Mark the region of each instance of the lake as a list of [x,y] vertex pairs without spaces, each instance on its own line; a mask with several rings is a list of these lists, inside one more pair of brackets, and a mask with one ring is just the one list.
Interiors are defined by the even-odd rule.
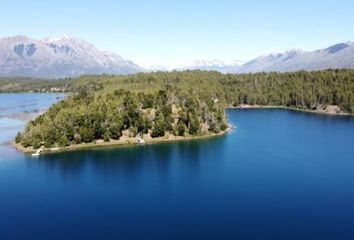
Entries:
[[208,239],[354,239],[354,118],[328,116],[274,109],[250,110],[228,110],[229,121],[238,128],[225,136],[212,139],[163,144],[78,151],[40,156],[38,160],[24,155],[5,143],[24,125],[23,113],[37,113],[64,96],[45,94],[18,94],[6,95],[0,94],[1,145],[0,150],[0,239]]

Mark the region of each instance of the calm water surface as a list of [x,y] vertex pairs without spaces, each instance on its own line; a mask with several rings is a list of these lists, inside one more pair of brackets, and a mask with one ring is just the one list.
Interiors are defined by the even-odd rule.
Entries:
[[[228,110],[229,120],[239,128],[225,136],[216,139],[134,147],[90,150],[42,156],[36,161],[3,144],[0,149],[0,239],[203,239],[354,239],[354,118],[332,117],[281,110]],[[0,120],[1,135],[13,136],[12,130],[23,125],[22,120],[8,120]],[[45,95],[34,101],[41,104],[55,101],[56,97]],[[14,104],[7,116],[24,110]],[[17,95],[19,105],[26,101],[27,95]],[[8,106],[0,100],[0,108]],[[44,108],[49,105],[40,105],[37,109]]]

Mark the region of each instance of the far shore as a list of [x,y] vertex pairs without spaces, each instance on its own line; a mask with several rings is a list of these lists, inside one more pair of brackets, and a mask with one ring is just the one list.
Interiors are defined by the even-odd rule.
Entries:
[[333,105],[329,105],[326,109],[316,110],[301,109],[301,108],[290,107],[273,105],[254,105],[242,104],[238,106],[230,106],[226,108],[229,109],[284,109],[302,112],[310,113],[327,115],[338,116],[354,116],[354,114],[347,113],[340,110],[338,106]]
[[[89,143],[72,144],[68,146],[64,147],[58,147],[46,148],[42,146],[40,154],[48,154],[52,153],[72,151],[84,149],[109,147],[128,146],[140,146],[136,137],[131,137],[118,140],[111,140],[107,142],[100,140],[96,140],[95,142]],[[152,144],[169,142],[186,141],[205,139],[212,138],[224,135],[228,133],[234,127],[230,127],[225,130],[218,133],[211,133],[204,135],[194,136],[190,135],[186,136],[177,136],[170,134],[168,134],[162,137],[153,138],[149,137],[143,137],[145,144]],[[19,144],[14,141],[9,142],[18,150],[26,154],[31,154],[36,153],[38,149],[35,149],[31,147],[26,148]]]

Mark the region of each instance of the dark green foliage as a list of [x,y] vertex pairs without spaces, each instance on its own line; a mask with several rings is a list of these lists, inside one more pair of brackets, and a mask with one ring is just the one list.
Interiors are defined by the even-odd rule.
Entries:
[[123,123],[120,119],[116,119],[113,123],[111,123],[109,130],[111,134],[111,137],[114,139],[119,139],[119,138],[122,134],[121,132],[123,128]]
[[156,97],[156,105],[161,106],[165,105],[167,102],[167,92],[164,90],[159,90]]
[[141,92],[138,95],[140,101],[143,109],[150,108],[152,108],[154,105],[154,100],[155,102],[154,95],[150,94],[145,94]]
[[139,116],[139,117],[136,123],[137,133],[141,133],[145,134],[149,132],[148,131],[152,126],[148,119],[144,116]]
[[[284,73],[278,73],[274,72],[268,73],[242,74],[221,74],[217,72],[195,71],[143,73],[125,76],[115,76],[111,75],[93,76],[88,75],[73,79],[55,80],[50,80],[23,78],[0,78],[0,92],[27,91],[49,91],[53,88],[63,91],[69,91],[77,93],[77,97],[91,101],[94,96],[91,92],[109,92],[119,97],[127,93],[123,89],[133,92],[145,91],[136,97],[142,109],[151,108],[155,105],[164,105],[175,98],[187,93],[187,97],[198,96],[203,100],[211,99],[230,106],[237,106],[241,104],[275,105],[292,107],[311,110],[329,105],[338,105],[344,112],[354,113],[354,70],[325,70],[323,71],[303,71]],[[189,99],[185,104],[188,109],[192,109],[195,103]],[[175,91],[176,96],[170,96],[171,90]],[[85,96],[91,94],[91,99]]]
[[20,143],[22,138],[21,134],[22,133],[18,132],[15,138],[15,142],[18,143]]
[[21,145],[24,147],[28,147],[32,145],[32,141],[30,136],[26,134],[23,136],[21,134]]
[[95,138],[95,133],[92,127],[86,126],[77,126],[81,128],[79,128],[79,133],[81,137],[82,142],[87,143],[92,142]]
[[37,138],[33,138],[32,143],[31,144],[34,149],[38,149],[41,145],[38,139]]
[[153,137],[161,137],[165,135],[166,127],[164,115],[161,113],[157,116],[157,120],[155,122],[151,135]]
[[200,133],[202,123],[208,124],[209,120],[203,118],[203,114],[213,116],[220,116],[212,121],[218,126],[225,121],[224,113],[222,109],[222,105],[208,104],[197,95],[190,96],[179,89],[168,86],[166,90],[160,90],[153,93],[146,94],[142,92],[135,93],[130,91],[122,90],[116,90],[112,92],[105,93],[101,90],[92,89],[90,90],[80,90],[81,93],[72,95],[65,100],[53,105],[47,112],[28,124],[24,133],[17,136],[17,140],[24,146],[33,146],[40,147],[37,145],[43,141],[46,148],[57,146],[64,147],[74,143],[89,143],[99,139],[106,141],[110,141],[110,139],[119,139],[122,135],[124,130],[128,130],[131,137],[138,135],[148,134],[151,129],[151,137],[163,137],[167,131],[182,136],[187,132],[192,135],[196,135]]
[[55,142],[51,141],[53,140],[48,138],[44,140],[44,146],[47,148],[53,147],[54,143]]
[[186,127],[184,123],[182,122],[184,121],[179,121],[176,126],[175,130],[175,134],[179,136],[184,136],[185,130],[186,132]]
[[200,128],[200,123],[197,115],[195,114],[190,114],[188,115],[189,129],[189,134],[194,135],[195,135],[199,134]]
[[65,135],[63,135],[59,138],[58,145],[58,146],[63,147],[69,146],[70,144],[69,140],[68,139]]
[[104,141],[106,142],[110,141],[111,137],[111,132],[107,130],[107,131],[104,132],[103,137]]

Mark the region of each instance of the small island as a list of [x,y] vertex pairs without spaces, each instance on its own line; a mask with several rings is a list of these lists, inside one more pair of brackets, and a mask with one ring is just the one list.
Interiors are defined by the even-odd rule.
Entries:
[[61,101],[54,105],[46,112],[27,124],[25,131],[16,135],[15,144],[18,149],[26,153],[32,153],[40,149],[44,153],[93,147],[162,142],[196,139],[217,136],[225,133],[228,129],[227,120],[222,105],[210,98],[201,99],[199,96],[184,92],[176,88],[168,88],[168,90],[159,90],[150,93],[136,92],[121,89],[110,92],[102,89],[92,90],[89,86]]

